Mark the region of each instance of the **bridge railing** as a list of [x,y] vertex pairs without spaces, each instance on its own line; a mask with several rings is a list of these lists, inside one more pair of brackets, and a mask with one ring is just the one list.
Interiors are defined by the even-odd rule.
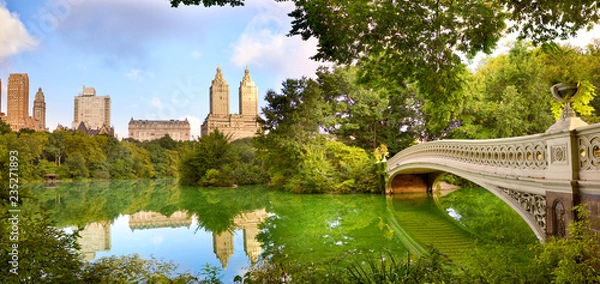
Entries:
[[589,126],[581,127],[576,130],[578,148],[577,148],[579,176],[578,179],[582,181],[591,181],[600,182],[600,124],[595,124]]
[[[453,164],[463,169],[500,175],[537,179],[569,180],[573,178],[572,171],[579,172],[578,179],[592,181],[600,181],[600,124],[577,128],[573,133],[567,131],[549,134],[540,134],[510,138],[477,140],[441,140],[418,144],[404,150],[388,160],[387,165],[388,172],[394,172],[398,166],[411,163]],[[576,151],[571,150],[574,145]]]
[[543,170],[547,169],[548,165],[548,161],[547,146],[545,142],[544,135],[533,135],[529,136],[501,139],[471,140],[442,140],[429,142],[415,145],[397,154],[388,161],[388,171],[391,171],[401,163],[420,162],[425,161],[436,162],[451,161],[456,163],[460,163],[469,168],[475,168],[486,171],[487,170],[497,172],[499,170],[504,174],[517,174],[522,174],[523,170],[532,171],[535,177],[543,177]]

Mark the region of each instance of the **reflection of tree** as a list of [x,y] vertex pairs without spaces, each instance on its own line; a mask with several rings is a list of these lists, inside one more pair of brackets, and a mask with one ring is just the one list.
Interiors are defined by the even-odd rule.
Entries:
[[496,242],[522,245],[524,249],[528,244],[539,242],[531,229],[521,217],[509,206],[502,200],[490,192],[482,188],[464,188],[439,198],[439,203],[443,210],[451,209],[457,213],[460,218],[458,222],[465,226],[469,230],[486,242]]
[[134,180],[124,180],[122,181],[105,181],[62,183],[55,189],[47,189],[40,185],[31,185],[32,190],[36,196],[35,202],[47,208],[52,214],[52,218],[60,228],[73,225],[82,228],[87,224],[93,222],[111,221],[121,214],[143,211],[154,211],[169,216],[180,208],[178,204],[180,199],[179,188],[174,180],[144,180],[140,181]]
[[277,255],[278,250],[300,261],[310,261],[319,260],[333,264],[337,263],[345,258],[351,261],[345,254],[349,253],[367,253],[371,252],[380,253],[385,247],[393,252],[404,253],[404,247],[398,239],[386,237],[386,232],[378,228],[380,218],[387,222],[385,210],[385,201],[381,196],[367,195],[295,195],[271,193],[271,206],[266,209],[274,214],[264,224],[263,233],[259,234],[259,238],[263,243],[266,255]]
[[259,209],[264,208],[268,205],[268,200],[264,186],[246,186],[235,189],[229,188],[205,188],[199,189],[195,187],[182,187],[181,192],[180,205],[182,210],[187,210],[190,214],[195,213],[198,219],[199,227],[217,234],[233,230],[235,217],[242,213],[249,212]]

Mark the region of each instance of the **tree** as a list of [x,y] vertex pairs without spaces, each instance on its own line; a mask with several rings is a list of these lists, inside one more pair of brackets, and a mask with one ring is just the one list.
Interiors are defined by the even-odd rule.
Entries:
[[270,178],[271,185],[282,186],[291,176],[297,172],[307,144],[311,144],[319,133],[319,128],[325,120],[324,115],[327,106],[322,97],[318,84],[312,79],[303,78],[298,80],[289,79],[285,81],[280,94],[270,89],[264,98],[268,105],[262,109],[265,119],[259,118],[262,128],[262,133],[256,138],[255,143],[257,150],[257,157],[262,163]]
[[60,167],[62,158],[65,154],[65,148],[66,146],[65,141],[65,136],[72,135],[71,132],[66,131],[62,130],[58,130],[49,134],[48,139],[48,143],[47,143],[45,151],[47,154],[48,159],[52,158],[58,167]]
[[0,135],[8,133],[9,133],[13,130],[11,130],[11,126],[2,119],[0,119]]
[[[18,219],[19,234],[16,242],[8,239],[11,235],[9,231],[11,227],[11,213],[6,213],[0,216],[0,243],[4,244],[3,252],[0,257],[5,269],[0,270],[0,278],[5,283],[76,283],[83,261],[77,251],[79,247],[75,240],[76,236],[66,233],[62,230],[55,227],[54,223],[50,221],[47,213],[43,210],[29,206],[21,207]],[[15,248],[18,258],[18,275],[10,273],[9,266],[12,260],[11,252],[14,245],[18,246]],[[2,211],[6,212],[6,207],[1,207]],[[10,268],[14,268],[11,264]]]
[[369,151],[374,151],[380,144],[386,144],[392,153],[396,153],[411,145],[418,136],[422,122],[418,111],[418,104],[417,91],[410,85],[399,88],[389,85],[385,87],[378,87],[381,83],[359,83],[357,76],[358,69],[354,67],[341,67],[337,66],[331,71],[322,68],[317,74],[319,85],[322,90],[325,101],[331,105],[329,116],[331,119],[325,121],[325,129],[347,145],[357,146]]
[[450,138],[473,139],[482,139],[499,138],[528,135],[544,132],[553,122],[550,107],[551,97],[549,93],[550,84],[541,78],[545,68],[534,51],[530,51],[528,45],[522,42],[517,42],[507,54],[490,59],[473,74],[465,73],[467,84],[464,94],[464,99],[457,107],[460,113],[457,121],[459,126],[451,130]]
[[210,180],[217,180],[215,171],[221,172],[222,168],[231,161],[231,147],[228,141],[231,137],[222,133],[217,129],[208,135],[202,136],[192,147],[189,151],[182,156],[180,168],[181,170],[180,177],[180,183],[186,185],[198,185],[211,169],[216,170],[210,172]]
[[[360,67],[365,75],[386,78],[394,85],[401,86],[407,83],[414,83],[423,97],[422,111],[427,121],[426,127],[435,136],[440,136],[457,117],[451,106],[459,104],[463,85],[461,78],[464,68],[459,55],[464,54],[471,58],[479,52],[490,53],[506,31],[519,31],[522,38],[530,39],[535,43],[545,42],[557,38],[572,36],[582,28],[590,28],[600,20],[600,10],[594,0],[577,0],[522,1],[502,0],[494,1],[472,0],[370,1],[365,0],[345,1],[313,0],[295,0],[296,9],[288,15],[293,18],[290,34],[300,36],[305,40],[315,37],[319,42],[317,52],[312,59],[330,61],[340,64],[355,64]],[[209,6],[218,5],[243,6],[244,0],[170,0],[171,5],[177,8],[180,4]],[[515,23],[511,27],[505,26],[507,22]]]
[[[593,47],[591,46],[585,49],[568,45],[548,44],[544,44],[539,51],[539,59],[545,66],[542,79],[551,85],[561,83],[579,87],[579,95],[572,104],[573,109],[581,115],[590,116],[595,111],[594,106],[590,104],[596,95],[596,88],[600,86],[600,81],[597,72],[600,67],[600,57],[593,55]],[[555,118],[558,120],[564,107],[564,103],[552,102],[552,110]]]

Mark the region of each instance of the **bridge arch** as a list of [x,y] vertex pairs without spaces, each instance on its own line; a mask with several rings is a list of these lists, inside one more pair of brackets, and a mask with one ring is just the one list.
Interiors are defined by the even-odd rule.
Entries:
[[[567,105],[560,119],[544,133],[526,136],[498,139],[474,140],[439,140],[415,145],[404,150],[387,161],[386,172],[389,177],[385,190],[390,193],[403,187],[403,182],[410,184],[408,177],[418,177],[430,190],[440,173],[447,172],[469,180],[488,190],[503,200],[517,212],[533,230],[537,237],[542,240],[551,236],[567,236],[566,227],[575,220],[575,213],[571,210],[575,205],[585,204],[592,220],[600,220],[600,123],[589,125],[577,118]],[[590,230],[600,233],[600,222],[593,222]]]
[[463,170],[449,165],[419,163],[417,164],[407,164],[396,168],[394,172],[390,175],[386,185],[386,192],[390,194],[398,193],[415,192],[419,190],[422,192],[426,191],[431,192],[435,187],[440,177],[447,173],[455,175],[470,181],[489,191],[509,205],[513,210],[517,212],[532,230],[538,239],[542,242],[546,237],[546,217],[545,198],[539,195],[529,194],[521,198],[511,198],[511,195],[520,195],[517,191],[511,189],[496,185],[487,181],[490,177],[481,174]]

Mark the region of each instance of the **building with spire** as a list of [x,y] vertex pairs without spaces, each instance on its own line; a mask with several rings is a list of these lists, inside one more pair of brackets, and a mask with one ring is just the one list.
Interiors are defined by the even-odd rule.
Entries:
[[33,109],[33,119],[37,121],[38,127],[41,130],[46,130],[46,107],[45,98],[41,87],[40,87],[37,92],[35,97]]
[[[34,113],[34,117],[29,116],[29,79],[28,74],[24,73],[9,74],[9,77],[7,87],[8,88],[7,97],[7,113],[3,118],[11,127],[12,131],[18,131],[22,129],[27,128],[37,131],[41,130],[45,130],[45,103],[42,94],[41,101],[38,100],[38,106],[43,105],[43,113],[40,108],[36,117],[35,115],[36,107],[33,108]],[[41,120],[44,120],[44,126],[41,125]]]
[[210,113],[208,114],[201,127],[201,135],[208,135],[216,129],[227,135],[231,135],[231,140],[255,136],[260,127],[257,121],[258,111],[258,89],[251,78],[249,69],[246,66],[244,77],[240,83],[239,92],[239,114],[234,114],[230,113],[229,86],[223,76],[221,68],[217,67],[217,72],[209,90],[210,102]]

